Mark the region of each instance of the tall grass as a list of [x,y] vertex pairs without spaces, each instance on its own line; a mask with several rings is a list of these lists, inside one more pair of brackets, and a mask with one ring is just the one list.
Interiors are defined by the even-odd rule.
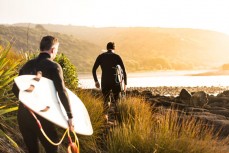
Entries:
[[[105,123],[105,120],[103,112],[103,103],[100,97],[96,98],[89,92],[79,90],[73,87],[75,92],[84,103],[89,113],[91,120],[94,132],[92,136],[88,136],[78,135],[81,153],[154,153],[228,153],[228,139],[220,140],[218,139],[217,134],[213,134],[213,129],[209,126],[200,121],[198,121],[190,116],[186,116],[185,113],[179,113],[175,110],[158,109],[151,106],[141,98],[129,97],[119,103],[118,107],[120,112],[120,120],[117,126],[108,129]],[[21,63],[17,60],[22,60],[23,64],[28,58],[9,53],[10,45],[4,48],[0,46],[0,129],[0,151],[5,153],[18,152],[22,153],[26,152],[24,148],[24,143],[20,134],[16,120],[17,101],[10,91],[12,86],[12,82],[17,73],[18,67]],[[60,147],[60,152],[65,152],[66,150],[67,138]],[[71,67],[69,68],[70,74],[76,74],[76,70]],[[76,85],[77,81],[76,75],[72,75]],[[67,85],[72,83],[69,80]],[[60,135],[62,132],[60,129]]]
[[121,123],[110,132],[109,135],[107,144],[109,149],[109,152],[113,153],[116,152],[129,152],[127,153],[136,152],[150,152],[150,150],[153,150],[151,143],[152,143],[152,136],[151,138],[152,127],[149,125],[152,125],[152,117],[151,108],[145,103],[139,99],[137,98],[126,98],[128,99],[124,102],[120,103],[119,107],[121,118]]
[[10,142],[12,146],[13,147],[17,150],[19,150],[17,143],[13,140],[12,136],[13,130],[9,127],[13,125],[14,125],[15,119],[16,119],[15,114],[16,109],[17,111],[17,105],[16,100],[13,95],[11,91],[12,85],[13,80],[17,73],[17,67],[19,66],[20,62],[20,58],[15,54],[16,55],[11,54],[11,58],[9,58],[9,54],[11,47],[12,46],[8,43],[5,47],[0,47],[0,98],[0,138],[1,136],[0,145],[0,151],[4,150],[6,153],[6,148],[7,148],[4,142]]
[[163,109],[155,111],[156,109],[152,107],[141,99],[137,98],[127,98],[127,100],[119,105],[119,110],[120,108],[122,118],[122,122],[109,133],[109,137],[107,143],[109,149],[109,153],[152,153],[213,153],[215,152],[220,153],[227,152],[223,147],[227,147],[226,140],[220,142],[217,138],[217,135],[213,135],[213,129],[209,126],[207,126],[200,121],[198,121],[190,116],[185,116],[184,113],[182,119],[176,110],[167,110]]
[[94,131],[92,136],[79,136],[81,151],[84,152],[88,153],[95,152],[101,152],[102,149],[103,151],[103,142],[104,144],[103,136],[105,125],[105,119],[103,113],[103,106],[102,101],[100,97],[96,98],[92,96],[90,92],[87,92],[80,90],[76,93],[79,97],[84,103],[87,109],[88,110],[92,125]]

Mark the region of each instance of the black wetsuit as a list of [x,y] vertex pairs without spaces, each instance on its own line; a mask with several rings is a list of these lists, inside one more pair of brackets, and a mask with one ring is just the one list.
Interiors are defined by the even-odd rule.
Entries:
[[[50,60],[50,55],[46,53],[41,53],[38,57],[27,62],[20,70],[19,75],[33,74],[34,76],[38,71],[42,71],[42,76],[52,80],[58,93],[60,99],[66,111],[69,118],[72,118],[71,110],[67,93],[64,83],[63,78],[63,74],[61,66],[57,63]],[[28,110],[22,103],[19,104],[18,115],[18,121],[19,127],[23,137],[25,143],[29,151],[29,153],[39,153],[39,147],[38,138],[39,138],[47,153],[57,153],[58,151],[58,147],[51,144],[46,139],[41,132],[34,118]],[[52,123],[41,117],[37,115],[38,120],[39,119],[44,130],[50,139],[55,142],[58,142],[59,140],[55,127]],[[18,87],[14,83],[12,90],[17,97],[18,97],[19,91]]]
[[124,82],[126,86],[127,84],[127,77],[124,65],[122,60],[121,57],[110,50],[108,50],[108,51],[99,55],[96,60],[93,67],[92,71],[93,77],[95,82],[99,81],[98,80],[96,73],[97,68],[100,66],[101,66],[102,71],[101,82],[101,86],[104,99],[104,107],[106,107],[109,100],[109,96],[110,90],[112,90],[116,103],[119,98],[119,95],[121,91],[121,88],[119,83],[117,83],[116,75],[116,71],[115,67],[118,65],[120,65],[123,70],[124,78]]

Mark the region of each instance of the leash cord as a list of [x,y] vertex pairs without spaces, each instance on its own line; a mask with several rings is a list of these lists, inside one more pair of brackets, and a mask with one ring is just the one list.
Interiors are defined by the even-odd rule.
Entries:
[[41,123],[40,122],[34,113],[29,109],[30,113],[32,114],[36,121],[41,131],[44,136],[52,145],[56,145],[56,146],[61,144],[64,138],[69,130],[68,128],[67,128],[60,141],[56,143],[51,140],[47,135],[43,129]]
[[[51,140],[47,135],[43,129],[41,124],[39,120],[36,116],[33,111],[28,108],[27,108],[35,119],[41,131],[44,136],[49,142],[50,143],[53,145],[57,145],[56,146],[61,144],[67,133],[68,133],[68,138],[71,145],[73,143],[70,135],[70,132],[69,128],[67,128],[60,141],[56,143]],[[75,131],[72,131],[72,134],[73,132],[75,138],[75,142],[74,143],[76,144],[78,152],[77,150],[78,153],[79,153],[80,147],[78,138]]]
[[[78,138],[75,132],[73,131],[72,133],[74,134],[75,142],[74,142],[76,145],[78,149],[78,153],[80,149],[79,142]],[[68,137],[70,144],[72,144],[72,140],[70,134],[70,130],[66,131],[68,132]]]

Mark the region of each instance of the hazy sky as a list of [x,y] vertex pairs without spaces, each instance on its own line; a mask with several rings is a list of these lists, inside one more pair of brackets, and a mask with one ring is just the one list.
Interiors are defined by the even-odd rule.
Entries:
[[222,32],[229,34],[229,0],[0,0],[0,24],[10,23],[9,24],[22,22],[31,23],[39,23],[62,24],[69,25],[67,24],[82,26],[107,27],[129,26],[133,27],[135,26],[158,27],[192,28],[207,29]]

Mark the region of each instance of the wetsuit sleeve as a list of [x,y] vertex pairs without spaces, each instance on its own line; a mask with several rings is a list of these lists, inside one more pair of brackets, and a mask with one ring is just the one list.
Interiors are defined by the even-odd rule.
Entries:
[[123,71],[124,78],[124,82],[126,86],[127,84],[127,76],[126,72],[125,67],[121,58],[120,56],[119,58],[119,63]]
[[[14,82],[12,87],[12,91],[17,98],[19,98],[19,89],[15,82]],[[21,70],[20,68],[19,75],[19,76],[23,74],[22,68]]]
[[96,60],[92,69],[92,71],[93,77],[95,82],[98,82],[98,77],[97,79],[96,71],[100,64],[100,59],[99,61],[100,57],[99,55]]
[[67,92],[64,82],[63,75],[63,71],[60,65],[58,63],[58,67],[57,68],[53,68],[51,69],[52,79],[54,83],[54,85],[56,89],[59,96],[60,100],[64,107],[67,113],[67,115],[69,119],[73,118],[71,108],[69,101],[68,93]]
[[12,91],[17,98],[19,98],[19,89],[16,84],[17,83],[13,83]]

